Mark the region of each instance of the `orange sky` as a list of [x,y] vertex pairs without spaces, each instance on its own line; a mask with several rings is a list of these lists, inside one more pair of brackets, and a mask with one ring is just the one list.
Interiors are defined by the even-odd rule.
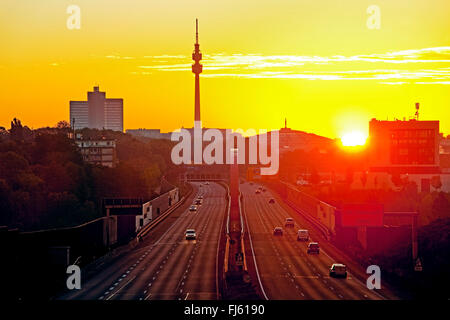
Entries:
[[[421,102],[421,120],[441,120],[441,131],[450,134],[450,18],[450,2],[446,0],[344,0],[260,0],[256,1],[114,0],[2,0],[0,7],[0,126],[8,127],[13,116],[34,128],[55,124],[60,120],[69,120],[69,100],[86,100],[86,92],[98,83],[109,98],[124,98],[124,128],[161,128],[164,132],[193,124],[194,81],[190,68],[193,47],[195,17],[200,20],[200,48],[204,55],[201,85],[201,102],[203,125],[210,127],[270,129],[282,127],[286,116],[290,127],[331,137],[339,137],[350,131],[368,132],[368,120],[374,117],[381,119],[408,118],[414,114],[414,102]],[[68,30],[66,9],[72,3],[81,8],[81,30]],[[381,11],[381,29],[369,29],[366,23],[369,16],[366,11],[369,5],[378,5]]]

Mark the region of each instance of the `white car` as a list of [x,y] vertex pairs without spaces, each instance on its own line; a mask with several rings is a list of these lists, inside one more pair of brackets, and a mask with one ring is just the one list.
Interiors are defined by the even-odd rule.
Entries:
[[309,239],[309,231],[305,229],[300,229],[299,231],[298,229],[297,236],[297,240],[300,241],[308,241]]
[[194,229],[187,229],[185,233],[185,236],[186,240],[195,240],[196,238],[196,233]]
[[347,276],[347,269],[346,265],[338,263],[334,263],[331,267],[329,273],[330,277],[342,277],[346,278]]
[[197,211],[198,207],[197,205],[191,205],[189,209],[189,211],[193,212]]

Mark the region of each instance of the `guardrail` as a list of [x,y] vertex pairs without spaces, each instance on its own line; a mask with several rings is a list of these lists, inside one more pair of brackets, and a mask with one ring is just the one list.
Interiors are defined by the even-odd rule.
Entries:
[[230,238],[228,234],[226,236],[225,252],[224,261],[224,273],[226,274],[228,271],[228,266],[229,254]]
[[241,250],[243,254],[243,267],[244,271],[248,271],[246,259],[245,248],[244,242],[244,238],[245,230],[243,217],[242,210],[242,201],[241,203],[242,197],[242,193],[240,193],[239,200],[239,209],[241,224]]
[[230,244],[229,228],[230,216],[231,198],[228,184],[224,184],[227,191],[228,204],[227,207],[227,213],[226,232],[226,243],[225,248],[224,267],[224,273],[226,274],[228,271],[229,250]]
[[[317,219],[308,213],[306,210],[299,207],[293,202],[286,199],[281,199],[294,210],[300,214],[318,229],[324,236],[328,241],[331,239],[332,234],[333,234],[331,230]],[[324,202],[310,195],[304,193],[299,190],[294,186],[288,183],[281,181],[280,183],[284,184],[287,188],[291,188],[305,196],[306,196],[320,203],[324,203]]]
[[227,211],[227,215],[226,232],[228,236],[229,234],[229,229],[230,217],[231,201],[231,197],[228,185],[226,185],[227,193],[228,202]]
[[304,210],[300,208],[298,208],[295,204],[290,201],[286,200],[282,200],[287,204],[293,209],[299,213],[304,217],[320,231],[325,237],[328,241],[329,241],[331,237],[331,233],[329,229],[308,213]]
[[147,233],[155,227],[161,222],[169,215],[175,210],[181,206],[185,202],[187,198],[189,198],[193,191],[192,187],[186,196],[184,196],[175,204],[154,220],[145,226],[137,233],[136,238],[136,242],[139,242],[143,237],[147,235]]

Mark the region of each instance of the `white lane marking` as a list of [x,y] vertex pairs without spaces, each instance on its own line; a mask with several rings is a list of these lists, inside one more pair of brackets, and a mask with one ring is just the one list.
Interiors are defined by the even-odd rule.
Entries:
[[248,232],[250,243],[250,245],[254,262],[256,274],[257,274],[258,281],[263,294],[265,299],[268,300],[269,300],[266,294],[261,281],[260,277],[256,260],[255,256],[256,256],[254,251],[252,241],[250,229],[248,225],[248,222],[245,209],[244,211],[243,209],[246,225]]
[[120,288],[110,296],[105,300],[109,300],[113,297],[124,288],[132,281],[137,277],[133,277],[131,278],[130,278],[128,282],[127,282]]

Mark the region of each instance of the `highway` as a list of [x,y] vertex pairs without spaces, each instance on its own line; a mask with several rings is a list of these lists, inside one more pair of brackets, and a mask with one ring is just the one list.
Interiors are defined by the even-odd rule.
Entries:
[[[297,241],[297,230],[302,228],[310,230],[311,237],[310,241],[316,241],[320,243],[324,241],[315,231],[308,228],[300,215],[284,205],[280,205],[280,200],[268,190],[259,194],[255,194],[258,184],[251,185],[247,182],[240,185],[243,198],[244,217],[248,226],[257,266],[263,289],[268,299],[292,300],[296,299],[319,300],[358,300],[383,299],[381,295],[367,288],[365,284],[354,277],[350,268],[347,279],[339,278],[329,278],[329,267],[334,263],[346,263],[346,261],[334,261],[331,257],[337,254],[329,255],[321,248],[320,254],[306,254],[307,242]],[[293,218],[295,222],[295,228],[285,228],[285,219],[289,217]],[[282,227],[284,232],[282,236],[273,236],[273,229],[278,226]],[[274,198],[276,203],[269,203],[270,198]]]
[[[186,203],[172,213],[160,224],[154,228],[141,244],[110,261],[102,263],[97,267],[98,272],[85,283],[82,280],[82,289],[67,293],[59,299],[104,300],[167,300],[190,299],[213,300],[218,299],[217,280],[218,268],[217,263],[218,247],[226,206],[225,189],[221,186],[211,182],[208,186],[200,183],[193,183],[194,191]],[[204,195],[203,203],[196,212],[190,212],[189,207],[198,195]],[[197,234],[197,240],[185,240],[185,229],[194,228]]]

